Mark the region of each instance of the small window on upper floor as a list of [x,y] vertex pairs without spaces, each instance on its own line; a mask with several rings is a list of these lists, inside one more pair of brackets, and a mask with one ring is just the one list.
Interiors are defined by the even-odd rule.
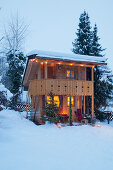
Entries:
[[71,78],[74,79],[74,71],[71,70],[67,70],[67,78]]

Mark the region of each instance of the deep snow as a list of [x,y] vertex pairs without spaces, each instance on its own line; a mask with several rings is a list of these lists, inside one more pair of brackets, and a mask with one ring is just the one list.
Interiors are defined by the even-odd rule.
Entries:
[[103,123],[100,127],[93,127],[89,125],[78,126],[68,127],[70,126],[58,128],[53,125],[44,125],[38,126],[34,124],[30,121],[25,119],[20,113],[10,110],[0,111],[0,170],[113,170],[113,122],[109,125]]

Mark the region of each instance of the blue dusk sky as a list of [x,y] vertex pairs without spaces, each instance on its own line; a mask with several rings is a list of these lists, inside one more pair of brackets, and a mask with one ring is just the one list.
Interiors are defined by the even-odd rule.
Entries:
[[17,15],[17,11],[20,17],[24,18],[25,23],[29,25],[29,32],[26,39],[25,44],[25,53],[35,49],[39,50],[43,50],[61,52],[70,53],[72,48],[72,42],[75,37],[75,32],[77,31],[79,20],[80,15],[85,9],[88,13],[90,18],[92,28],[96,22],[98,29],[98,34],[101,39],[100,42],[103,48],[106,48],[105,55],[108,60],[108,64],[113,71],[113,0],[0,0],[0,5],[1,9],[0,14],[0,25],[2,30],[3,25],[7,23],[11,15]]

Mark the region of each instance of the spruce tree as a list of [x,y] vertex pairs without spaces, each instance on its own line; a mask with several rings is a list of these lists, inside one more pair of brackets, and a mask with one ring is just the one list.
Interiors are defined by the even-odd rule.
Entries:
[[[44,111],[46,115],[46,120],[50,122],[51,123],[56,123],[56,125],[59,121],[59,115],[58,111],[59,113],[59,108],[55,102],[54,99],[54,94],[51,92],[48,94],[50,97],[49,101],[45,101],[44,110]],[[42,121],[44,119],[42,116]]]
[[9,66],[7,71],[6,74],[10,85],[7,87],[13,95],[13,97],[11,99],[10,105],[11,109],[15,109],[15,106],[19,98],[20,93],[20,89],[22,82],[22,77],[24,69],[24,66],[26,59],[23,54],[22,52],[18,52],[16,51],[15,53],[9,52],[7,55],[7,61]]
[[[73,47],[72,52],[76,54],[87,55],[91,55],[91,44],[92,34],[90,20],[87,12],[85,11],[80,15],[78,28],[76,33],[74,34],[76,34],[76,38],[75,38],[74,42],[72,42]],[[87,76],[87,80],[90,80],[91,74],[90,75],[91,71],[91,69],[89,66],[87,69],[86,67]],[[87,108],[90,108],[91,102],[90,98],[88,97],[87,96],[86,101],[88,107]],[[90,110],[91,109],[88,109],[87,112],[89,115]]]
[[[100,109],[102,108],[100,107],[105,107],[107,106],[107,102],[110,98],[111,100],[111,96],[113,88],[113,79],[112,79],[113,77],[111,72],[107,66],[99,65],[101,66],[95,66],[94,73],[94,82],[95,80],[94,87],[94,100],[95,106],[94,104],[95,109],[95,113],[97,118],[101,120],[103,120],[105,118],[104,113],[102,113]],[[98,32],[96,24],[95,24],[92,36],[92,55],[96,56],[103,57],[102,51],[106,50],[104,49],[102,49],[102,47],[99,42],[100,39],[97,34]]]
[[79,28],[77,30],[78,32],[76,34],[77,38],[74,41],[73,43],[72,41],[73,47],[72,51],[77,54],[88,55],[90,55],[91,51],[91,39],[92,35],[91,30],[90,22],[88,14],[87,14],[85,10],[80,16],[79,21],[79,26],[78,24]]
[[9,89],[11,93],[15,94],[19,92],[19,89],[21,85],[22,81],[22,76],[23,74],[25,61],[26,61],[24,56],[22,52],[17,52],[14,54],[10,52],[7,54],[7,59],[9,66],[7,73],[7,75],[9,78],[11,84],[10,85]]
[[[100,38],[98,37],[97,32],[98,32],[96,24],[95,24],[93,32],[91,29],[89,18],[88,14],[84,11],[80,16],[79,23],[79,28],[77,29],[76,38],[72,43],[73,47],[72,51],[77,54],[88,55],[103,57],[103,56],[102,52],[106,49],[102,49],[102,47],[99,43]],[[95,99],[94,97],[95,103],[94,107],[95,109],[96,117],[102,120],[104,118],[100,108],[107,105],[107,101],[112,98],[111,97],[111,96],[113,88],[113,83],[112,76],[111,72],[107,66],[102,66],[102,65],[100,66],[96,66],[94,70],[94,82],[95,80],[94,87],[94,93]],[[88,67],[87,70],[87,76],[90,72],[89,68]]]
[[96,23],[92,32],[92,38],[91,49],[91,53],[94,57],[95,56],[103,57],[102,52],[103,51],[106,49],[102,49],[102,47],[99,43],[100,38],[99,38],[97,34],[98,30],[97,31],[97,26]]

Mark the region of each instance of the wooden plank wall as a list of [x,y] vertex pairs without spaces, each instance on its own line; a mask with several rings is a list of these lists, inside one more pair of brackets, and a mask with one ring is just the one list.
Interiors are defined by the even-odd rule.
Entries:
[[92,95],[93,87],[93,83],[95,82],[91,81],[76,80],[54,79],[43,79],[39,80],[34,80],[30,81],[30,87],[29,85],[30,94],[33,95],[48,95],[48,94],[50,91],[54,93],[56,95],[66,95],[77,96],[75,95],[82,96],[90,96]]

